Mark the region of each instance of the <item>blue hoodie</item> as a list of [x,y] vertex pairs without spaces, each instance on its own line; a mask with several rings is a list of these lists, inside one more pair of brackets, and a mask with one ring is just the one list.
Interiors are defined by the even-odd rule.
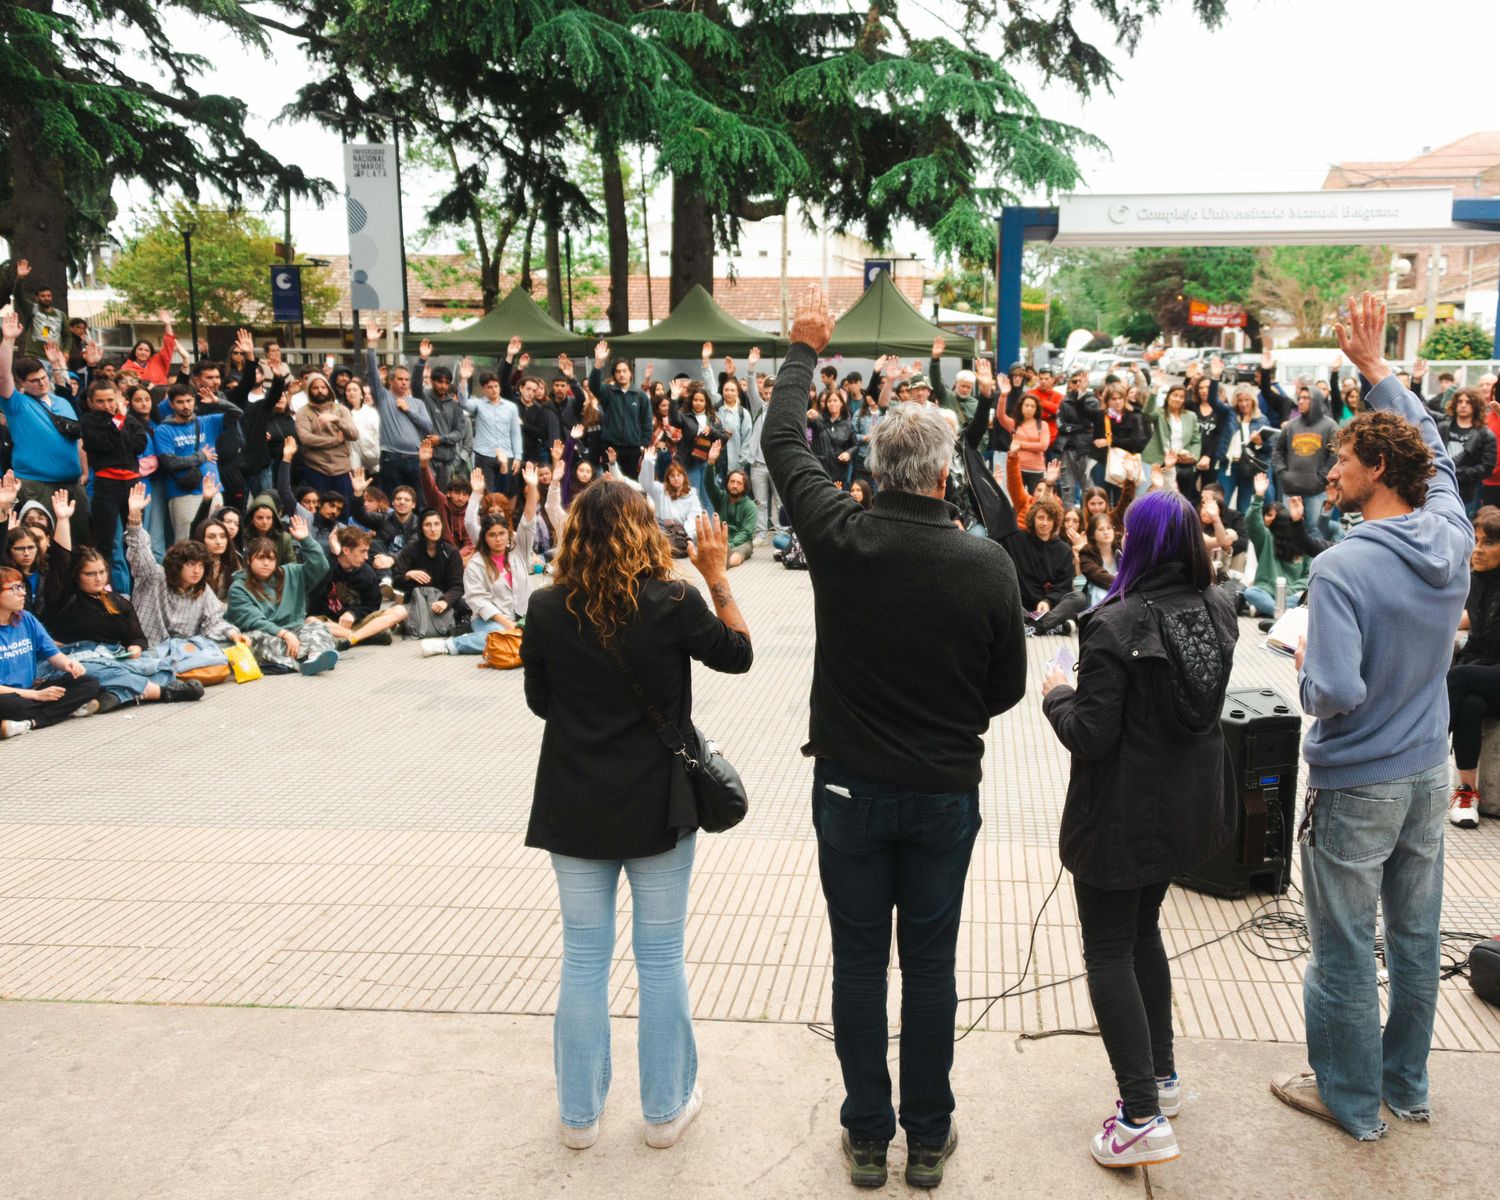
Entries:
[[1418,426],[1432,453],[1435,468],[1424,506],[1406,515],[1360,523],[1340,542],[1313,560],[1307,595],[1309,622],[1305,663],[1299,678],[1301,708],[1316,719],[1302,746],[1311,787],[1340,789],[1393,781],[1437,766],[1447,761],[1449,711],[1445,680],[1469,585],[1469,560],[1475,537],[1459,493],[1454,468],[1428,410],[1391,375],[1372,388],[1366,402],[1371,409],[1393,411]]

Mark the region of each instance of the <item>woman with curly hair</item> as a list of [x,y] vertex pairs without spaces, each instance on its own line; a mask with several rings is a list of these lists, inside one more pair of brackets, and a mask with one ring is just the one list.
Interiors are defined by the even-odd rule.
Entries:
[[526,844],[551,852],[564,927],[561,982],[554,1024],[554,1055],[563,1144],[579,1151],[595,1144],[610,1075],[608,984],[616,927],[616,887],[622,869],[631,884],[633,918],[632,945],[640,984],[639,1067],[646,1142],[657,1149],[674,1145],[702,1105],[684,961],[684,933],[697,818],[686,773],[647,720],[625,673],[666,720],[685,732],[693,727],[690,660],[722,672],[744,673],[753,660],[749,631],[731,593],[727,574],[728,530],[715,518],[699,517],[689,556],[708,588],[713,612],[699,591],[675,577],[669,545],[650,503],[627,481],[605,477],[575,496],[562,529],[553,586],[531,595],[521,649],[527,704],[545,722]]

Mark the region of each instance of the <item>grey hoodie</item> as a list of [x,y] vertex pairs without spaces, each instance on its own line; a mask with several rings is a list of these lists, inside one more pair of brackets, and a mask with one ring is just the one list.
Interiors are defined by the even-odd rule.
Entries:
[[1309,614],[1306,657],[1299,678],[1300,706],[1315,719],[1302,747],[1311,787],[1341,789],[1387,782],[1433,768],[1447,761],[1449,708],[1445,683],[1454,637],[1469,589],[1469,559],[1475,536],[1458,491],[1455,471],[1429,411],[1391,375],[1368,393],[1368,408],[1396,412],[1417,426],[1432,452],[1436,472],[1430,480],[1425,505],[1406,515],[1359,523],[1343,540],[1313,559],[1306,598]]
[[1304,416],[1299,413],[1283,424],[1274,444],[1272,458],[1277,484],[1283,494],[1306,496],[1318,495],[1326,490],[1327,475],[1336,458],[1333,442],[1338,430],[1337,423],[1326,414],[1325,402],[1314,388],[1308,413]]

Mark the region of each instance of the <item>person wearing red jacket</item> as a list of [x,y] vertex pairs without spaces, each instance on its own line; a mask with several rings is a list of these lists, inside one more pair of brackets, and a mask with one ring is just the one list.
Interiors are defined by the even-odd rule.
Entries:
[[158,350],[146,339],[139,340],[133,347],[129,358],[122,367],[122,372],[133,372],[148,386],[165,387],[172,377],[171,365],[176,352],[177,345],[170,317],[164,312],[160,314],[164,327],[162,347]]
[[1049,369],[1043,368],[1038,372],[1038,386],[1025,394],[1036,397],[1040,412],[1040,417],[1049,430],[1048,444],[1056,441],[1057,433],[1057,414],[1064,398],[1064,394],[1056,390],[1054,373]]
[[[1496,381],[1495,375],[1486,375],[1481,377],[1478,383],[1484,407],[1486,424],[1500,444],[1500,399],[1497,399],[1495,387]],[[1496,469],[1482,481],[1480,505],[1500,505],[1500,461],[1497,461]]]

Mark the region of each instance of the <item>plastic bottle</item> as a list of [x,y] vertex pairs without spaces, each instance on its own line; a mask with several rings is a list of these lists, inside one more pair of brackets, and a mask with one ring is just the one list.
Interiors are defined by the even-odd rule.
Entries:
[[1274,616],[1279,619],[1286,612],[1286,577],[1278,576],[1275,581],[1276,586]]

